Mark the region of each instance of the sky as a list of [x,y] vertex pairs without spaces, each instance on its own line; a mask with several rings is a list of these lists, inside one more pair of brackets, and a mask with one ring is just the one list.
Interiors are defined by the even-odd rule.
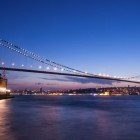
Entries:
[[[0,0],[0,38],[6,39],[19,45],[26,49],[39,54],[49,59],[60,63],[67,66],[92,73],[103,73],[113,75],[122,76],[126,76],[139,75],[140,73],[139,57],[140,47],[140,43],[139,39],[140,35],[140,0]],[[72,86],[74,82],[78,87],[86,85],[83,81],[78,79],[76,80],[64,77],[62,81],[58,78],[54,80],[53,77],[48,76],[51,82],[50,85],[55,83],[57,87],[61,83],[62,87],[64,87],[63,81],[65,84],[65,79],[69,79],[69,84],[65,87]],[[33,76],[32,79],[38,78],[40,76]],[[91,85],[87,82],[88,86],[93,86]],[[44,78],[43,74],[40,78]],[[27,74],[23,79],[26,79]]]

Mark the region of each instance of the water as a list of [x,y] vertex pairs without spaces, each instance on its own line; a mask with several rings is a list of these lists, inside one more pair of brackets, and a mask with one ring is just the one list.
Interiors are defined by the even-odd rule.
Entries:
[[104,140],[140,140],[140,96],[131,96],[109,97],[104,97],[82,96],[17,96],[13,99],[4,100],[0,100],[0,140]]

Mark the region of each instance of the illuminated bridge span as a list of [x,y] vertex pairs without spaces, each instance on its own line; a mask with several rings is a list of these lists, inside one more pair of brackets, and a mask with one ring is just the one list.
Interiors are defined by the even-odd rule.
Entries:
[[39,73],[46,74],[63,75],[80,77],[91,78],[103,79],[119,81],[134,83],[136,83],[140,84],[140,81],[132,80],[133,77],[129,78],[112,76],[107,75],[103,75],[99,74],[99,75],[85,72],[60,64],[45,58],[40,56],[40,55],[33,53],[14,44],[8,41],[1,39],[0,40],[0,70],[13,71],[24,72]]

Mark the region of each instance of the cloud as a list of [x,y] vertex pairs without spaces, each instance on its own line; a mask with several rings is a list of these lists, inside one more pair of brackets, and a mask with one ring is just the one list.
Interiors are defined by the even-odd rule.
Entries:
[[40,77],[40,79],[46,80],[49,81],[47,80],[54,81],[67,82],[71,82],[69,80],[64,78],[65,77],[57,78],[58,77],[50,78],[44,78]]
[[116,81],[103,79],[89,78],[84,78],[76,77],[68,76],[58,77],[52,76],[54,77],[43,78],[45,77],[40,77],[41,79],[46,80],[56,81],[65,82],[74,82],[82,84],[87,84],[91,83],[92,85],[92,83],[97,84],[104,84],[113,85],[113,83],[121,83]]
[[12,73],[9,77],[9,79],[10,81],[14,79],[15,80],[19,81],[23,80],[22,81],[24,80],[27,81],[27,79],[31,79],[29,80],[33,83],[34,82],[39,83],[43,83],[43,81],[51,81],[49,82],[53,81],[57,82],[55,84],[58,82],[66,82],[68,83],[73,82],[81,84],[101,84],[114,85],[112,84],[116,83],[114,84],[121,83],[116,81],[103,79],[89,78],[74,77],[72,76],[65,76],[49,75],[45,75],[39,74],[35,75],[31,74],[17,73],[19,74],[15,73]]
[[[17,85],[17,86],[21,87],[26,86],[30,86],[34,87],[43,86],[52,87],[54,88],[55,86],[60,87],[78,87],[83,86],[87,87],[100,86],[121,86],[125,83],[124,82],[120,82],[116,81],[103,79],[89,78],[80,77],[68,76],[47,75],[39,74],[35,75],[31,74],[17,73],[19,74],[13,73],[9,75],[8,76],[9,85],[13,87]],[[126,85],[128,85],[127,83]]]
[[83,84],[93,83],[100,84],[107,84],[111,85],[115,82],[112,80],[98,79],[94,78],[83,78],[75,77],[71,77],[67,76],[66,79],[73,82],[77,82]]

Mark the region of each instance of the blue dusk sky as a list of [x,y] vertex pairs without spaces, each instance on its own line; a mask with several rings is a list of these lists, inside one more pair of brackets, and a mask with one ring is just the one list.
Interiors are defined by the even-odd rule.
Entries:
[[[26,49],[39,54],[49,59],[70,67],[93,73],[103,73],[112,75],[123,76],[140,75],[139,55],[140,49],[140,0],[0,0],[0,37],[21,46]],[[30,75],[31,81],[40,81],[49,87],[61,87],[65,88],[74,86],[74,88],[79,87],[93,87],[92,83],[99,84],[98,80],[81,79],[68,77],[64,77],[37,75]],[[15,85],[20,81],[21,83],[20,88],[23,84],[28,82],[26,80],[29,75],[15,76],[15,73],[10,76],[9,82],[15,79],[15,83],[11,82],[11,85]],[[110,81],[101,81],[101,84],[110,84]]]

